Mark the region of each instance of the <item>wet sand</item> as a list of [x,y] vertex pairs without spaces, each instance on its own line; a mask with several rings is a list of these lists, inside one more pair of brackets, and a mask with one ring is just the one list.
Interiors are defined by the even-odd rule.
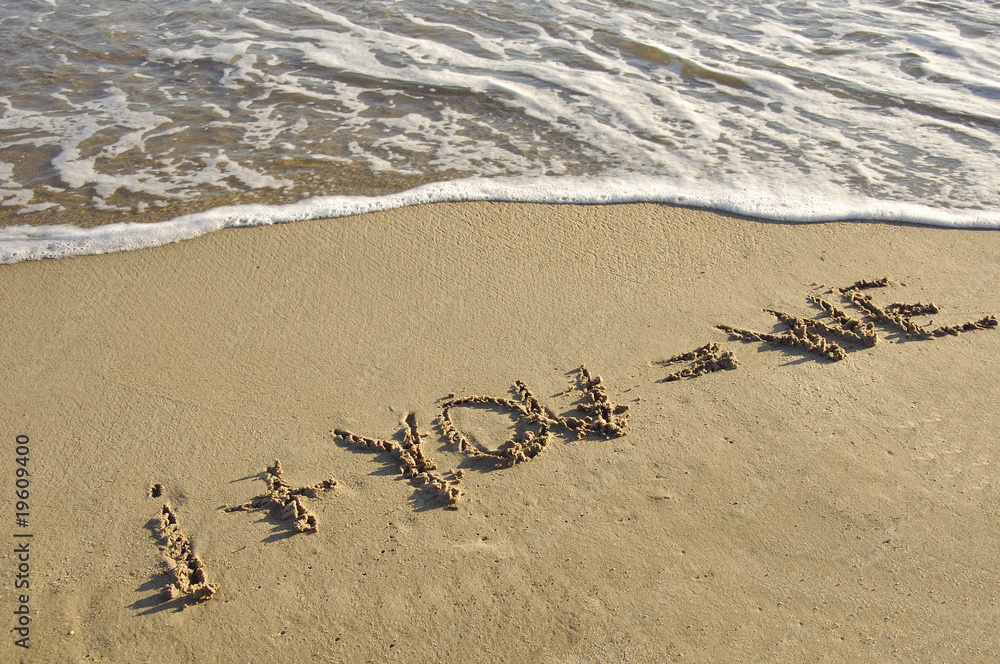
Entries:
[[[0,575],[11,612],[28,596],[30,650],[17,647],[15,631],[0,646],[0,660],[25,662],[230,661],[237,651],[252,661],[606,662],[993,661],[999,655],[998,425],[1000,330],[990,327],[934,336],[933,330],[1000,315],[1000,234],[877,224],[783,225],[657,205],[566,206],[479,203],[430,205],[340,219],[217,232],[174,245],[124,253],[0,266],[0,381],[7,448],[0,515],[5,546]],[[783,342],[794,328],[773,313],[836,324],[813,297],[834,305],[852,321],[874,324],[875,346],[811,330],[842,350],[843,360]],[[16,525],[17,435],[28,436],[30,480],[27,525]],[[918,326],[926,336],[863,311],[850,292]],[[17,546],[30,542],[29,589],[19,589]],[[662,362],[714,343],[715,361],[701,356]],[[889,306],[934,302],[937,314]],[[769,341],[724,331],[719,326],[776,337]],[[839,290],[888,276],[887,286]]]

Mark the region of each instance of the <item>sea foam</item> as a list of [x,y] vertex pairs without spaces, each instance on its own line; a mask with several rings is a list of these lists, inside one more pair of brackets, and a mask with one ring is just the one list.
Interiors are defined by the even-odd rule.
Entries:
[[[405,189],[434,182],[530,177],[561,188],[551,177],[593,177],[601,191],[640,176],[654,178],[657,199],[686,200],[767,217],[774,207],[795,218],[812,217],[805,191],[841,216],[983,220],[1000,208],[1000,85],[1000,21],[994,7],[972,0],[938,3],[907,0],[735,4],[726,0],[667,0],[655,3],[569,0],[524,5],[513,16],[507,2],[376,0],[368,3],[250,0],[238,3],[173,3],[159,9],[101,0],[48,12],[14,0],[0,0],[0,59],[0,207],[33,225],[52,223],[69,210],[77,220],[112,212],[134,218],[153,206],[209,207],[211,200],[259,202],[279,190],[284,201],[337,195],[369,196],[391,201]],[[478,184],[445,187],[449,200]],[[943,212],[913,213],[914,204]]]
[[697,183],[674,184],[654,178],[579,178],[570,176],[539,178],[475,178],[427,184],[403,192],[380,196],[337,196],[317,197],[286,205],[242,205],[221,207],[156,223],[113,223],[86,229],[67,225],[37,226],[12,226],[0,228],[0,263],[13,263],[26,260],[96,254],[147,248],[193,238],[216,230],[347,216],[422,204],[450,202],[485,201],[557,204],[595,204],[656,203],[711,209],[767,220],[790,222],[818,222],[842,220],[888,222],[956,228],[1000,229],[1000,212],[941,210],[919,205],[881,202],[876,200],[823,198],[812,193],[795,196],[785,192],[743,191]]

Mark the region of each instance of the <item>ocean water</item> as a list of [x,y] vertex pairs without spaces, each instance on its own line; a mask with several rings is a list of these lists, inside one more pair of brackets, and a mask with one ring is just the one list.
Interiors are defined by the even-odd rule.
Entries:
[[721,0],[496,2],[406,0],[356,3],[307,0],[113,2],[109,0],[0,0],[0,262],[111,251],[171,242],[225,227],[328,217],[430,201],[503,200],[592,203],[654,201],[700,206],[784,221],[887,220],[948,226],[1000,228],[1000,2],[993,0],[830,0],[733,3]]

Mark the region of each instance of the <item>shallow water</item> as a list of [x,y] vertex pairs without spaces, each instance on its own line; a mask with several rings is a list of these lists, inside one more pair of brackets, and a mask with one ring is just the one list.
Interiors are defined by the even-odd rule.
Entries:
[[[685,202],[773,218],[800,220],[841,217],[908,220],[927,223],[1000,227],[1000,2],[835,1],[823,2],[610,2],[583,0],[541,3],[418,1],[358,3],[287,1],[130,3],[0,0],[0,220],[4,225],[159,221],[233,204],[289,204],[315,197],[382,197],[436,182],[434,199],[455,200],[486,189],[479,180],[496,178],[496,198],[553,197],[580,202],[631,198]],[[265,224],[292,214],[260,206],[228,216]],[[339,206],[328,199],[309,214],[327,214]]]

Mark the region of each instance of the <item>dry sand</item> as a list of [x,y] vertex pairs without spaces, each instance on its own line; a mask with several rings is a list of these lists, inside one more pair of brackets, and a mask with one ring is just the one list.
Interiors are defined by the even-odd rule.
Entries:
[[[15,534],[30,533],[30,650],[16,647],[14,631],[0,645],[3,662],[806,662],[993,662],[1000,656],[1000,575],[998,425],[1000,329],[911,341],[882,324],[874,347],[846,346],[847,358],[835,363],[800,349],[731,339],[717,324],[764,332],[787,330],[763,308],[823,318],[807,295],[821,295],[860,319],[860,311],[830,289],[888,275],[893,285],[868,292],[877,303],[932,301],[941,308],[930,327],[1000,314],[1000,233],[864,224],[782,225],[661,206],[539,206],[489,203],[435,205],[341,219],[219,232],[180,244],[128,253],[0,266],[3,439],[0,577],[8,623],[17,627]],[[548,444],[529,461],[498,469],[494,458],[459,454],[435,423],[444,399],[480,395],[511,399],[520,379],[548,410],[532,426],[497,405],[452,408],[453,421],[474,448],[495,449],[512,433],[551,424]],[[575,385],[581,364],[602,378],[610,403],[630,406],[627,435],[575,437],[551,418],[589,400]],[[661,379],[686,366],[654,363],[712,342],[732,353],[739,367],[671,383]],[[464,493],[450,510],[432,485],[399,474],[399,453],[417,465],[402,423],[413,412],[423,454],[437,462],[432,474]],[[199,564],[217,590],[163,602],[165,554],[184,561],[186,579],[196,584]],[[30,524],[15,527],[15,446],[18,434],[30,436]],[[365,438],[394,441],[390,451],[351,445],[329,433],[338,427]],[[299,505],[317,518],[317,532],[295,529]],[[226,512],[261,495],[260,510]],[[177,524],[161,524],[166,503]],[[281,476],[265,472],[278,457]]]

